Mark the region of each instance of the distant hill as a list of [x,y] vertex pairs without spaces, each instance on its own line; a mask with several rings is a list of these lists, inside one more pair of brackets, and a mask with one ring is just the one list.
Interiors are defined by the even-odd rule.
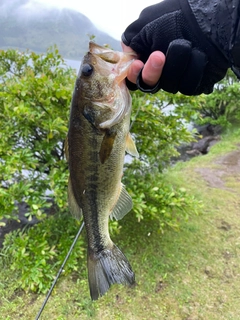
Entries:
[[0,0],[0,49],[13,48],[17,48],[22,50],[29,49],[39,53],[45,53],[47,48],[56,44],[62,56],[69,59],[80,60],[88,49],[89,36],[94,35],[97,43],[101,45],[108,44],[112,48],[116,50],[121,50],[120,42],[96,28],[92,22],[84,15],[76,11],[69,9],[59,9],[55,7],[50,7],[40,3],[28,0]]

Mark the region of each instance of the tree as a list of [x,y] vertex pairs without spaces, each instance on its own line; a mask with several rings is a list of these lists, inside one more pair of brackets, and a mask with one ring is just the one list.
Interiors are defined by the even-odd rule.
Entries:
[[240,85],[239,81],[234,73],[230,69],[226,75],[227,76],[214,86],[214,90],[211,94],[207,95],[202,95],[197,98],[198,103],[193,105],[187,105],[187,109],[195,110],[201,115],[196,122],[201,125],[206,124],[212,124],[213,126],[220,125],[223,130],[233,125],[239,124],[240,118],[240,110],[239,93]]
[[159,93],[152,95],[148,95],[138,91],[132,94],[132,104],[133,108],[132,117],[132,126],[131,131],[135,139],[136,145],[140,155],[140,159],[133,159],[125,164],[125,168],[123,180],[127,188],[133,199],[133,210],[139,222],[143,219],[154,219],[159,226],[159,230],[162,231],[166,225],[173,227],[178,227],[179,214],[186,217],[187,212],[190,207],[196,213],[197,201],[187,193],[184,188],[176,188],[173,183],[166,182],[164,178],[164,172],[171,162],[172,158],[178,155],[176,147],[183,143],[187,143],[193,140],[194,136],[188,129],[186,124],[190,122],[192,118],[197,117],[196,112],[186,109],[185,105],[189,104],[193,105],[197,103],[197,98],[193,97],[187,98],[180,94],[175,95],[160,91]]
[[39,218],[43,215],[44,211],[50,204],[48,197],[49,195],[61,210],[67,207],[66,194],[67,166],[64,156],[64,142],[67,132],[69,109],[72,92],[76,75],[75,71],[67,67],[62,58],[59,54],[57,48],[52,48],[44,55],[39,55],[33,52],[27,52],[23,53],[16,50],[0,51],[0,122],[1,126],[0,137],[0,177],[2,182],[0,186],[0,219],[4,217],[13,217],[18,203],[25,201],[29,207],[30,219],[33,214]]
[[[67,184],[68,174],[67,163],[64,157],[64,142],[67,132],[70,104],[76,73],[65,65],[56,48],[51,48],[44,56],[31,52],[22,53],[16,50],[0,51],[0,175],[1,179],[0,192],[0,218],[16,218],[17,204],[23,201],[29,206],[29,220],[33,216],[44,218],[46,208],[54,203],[57,207],[56,214],[47,218],[26,232],[22,232],[20,237],[15,233],[6,236],[3,251],[7,259],[2,262],[19,272],[21,288],[42,292],[46,291],[71,243],[79,224],[68,214],[67,193]],[[176,107],[176,103],[184,104],[184,98],[179,95],[175,96],[161,92],[155,95],[147,95],[137,91],[133,96],[132,131],[141,158],[126,162],[123,180],[133,199],[133,211],[139,222],[143,219],[153,219],[158,223],[160,232],[167,225],[176,228],[178,224],[178,215],[183,214],[187,218],[186,209],[194,206],[196,202],[183,188],[178,189],[164,182],[163,171],[177,152],[175,147],[181,143],[191,140],[192,135],[186,128],[186,124],[192,115],[190,111],[184,114],[181,107]],[[68,272],[77,269],[77,258],[82,257],[84,245],[73,256],[64,271]],[[118,221],[110,224],[111,231],[118,230]],[[167,100],[175,109],[166,113]],[[77,245],[82,243],[82,238]]]

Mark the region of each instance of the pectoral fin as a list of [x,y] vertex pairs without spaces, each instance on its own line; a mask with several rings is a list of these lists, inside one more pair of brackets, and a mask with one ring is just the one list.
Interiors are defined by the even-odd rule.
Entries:
[[115,132],[111,132],[106,130],[106,132],[102,141],[102,142],[99,154],[100,160],[103,165],[105,162],[109,157],[111,153],[113,146],[115,138],[117,133]]
[[70,211],[72,214],[76,219],[80,219],[82,216],[82,210],[79,206],[75,198],[72,187],[71,179],[69,177],[68,186],[68,202]]
[[135,157],[139,157],[139,153],[138,152],[135,144],[130,133],[128,133],[126,143],[126,152]]
[[114,208],[110,215],[110,219],[114,219],[119,220],[123,218],[132,208],[132,199],[131,197],[126,190],[124,186],[124,185],[121,184],[121,186],[120,195]]

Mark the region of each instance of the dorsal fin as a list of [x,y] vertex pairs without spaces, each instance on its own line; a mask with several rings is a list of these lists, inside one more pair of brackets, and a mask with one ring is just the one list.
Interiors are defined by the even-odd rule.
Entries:
[[131,197],[126,190],[123,184],[121,184],[121,186],[120,195],[114,208],[110,215],[110,219],[114,219],[119,220],[123,218],[132,208],[132,199]]
[[126,140],[126,152],[135,157],[139,157],[139,153],[138,152],[135,144],[130,133],[128,133]]

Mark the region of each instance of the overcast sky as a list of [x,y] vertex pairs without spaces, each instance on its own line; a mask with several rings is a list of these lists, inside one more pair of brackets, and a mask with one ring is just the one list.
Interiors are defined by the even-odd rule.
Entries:
[[106,32],[115,38],[119,40],[121,39],[121,36],[126,27],[132,22],[137,19],[142,9],[143,9],[147,6],[160,2],[160,0],[157,1],[151,0],[88,0],[36,0],[49,5],[53,5],[61,8],[66,7],[74,9],[82,13],[88,17],[99,29]]

